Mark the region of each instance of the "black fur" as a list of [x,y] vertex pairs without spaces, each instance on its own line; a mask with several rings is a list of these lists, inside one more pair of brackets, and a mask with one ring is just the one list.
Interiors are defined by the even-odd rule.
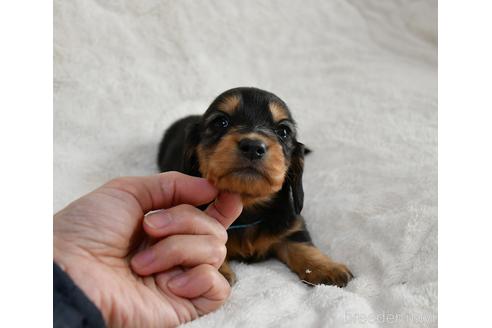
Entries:
[[[211,145],[217,142],[221,137],[220,133],[211,132],[207,125],[208,119],[217,113],[217,106],[224,97],[236,94],[241,94],[241,102],[238,108],[231,117],[231,124],[243,132],[256,131],[275,136],[275,124],[269,111],[264,108],[272,101],[277,102],[287,109],[286,104],[274,94],[255,88],[235,88],[225,92],[215,99],[203,116],[189,116],[174,123],[165,133],[159,149],[158,160],[158,165],[161,172],[173,170],[195,176],[200,176],[197,157],[194,151],[199,143],[206,145]],[[245,208],[234,224],[246,224],[261,220],[258,229],[266,233],[273,235],[281,234],[292,226],[296,220],[303,220],[299,215],[303,207],[304,195],[302,184],[303,162],[304,154],[310,152],[304,145],[297,141],[296,136],[295,124],[289,111],[288,120],[291,125],[291,134],[289,140],[279,140],[282,146],[285,158],[289,161],[290,165],[282,188],[273,196],[272,200],[262,205],[257,205]],[[292,234],[292,241],[303,242],[312,242],[308,230]],[[244,234],[243,229],[228,230],[229,235]],[[245,261],[255,260],[250,258]]]

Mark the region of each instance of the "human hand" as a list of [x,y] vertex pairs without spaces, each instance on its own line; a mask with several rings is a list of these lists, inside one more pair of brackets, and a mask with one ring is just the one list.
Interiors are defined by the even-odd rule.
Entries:
[[[54,216],[53,231],[54,260],[62,267],[101,311],[108,326],[155,327],[170,327],[189,321],[214,310],[224,303],[230,292],[230,286],[218,270],[226,255],[227,227],[241,214],[242,208],[239,195],[219,192],[204,179],[188,176],[175,172],[168,172],[156,176],[119,178],[111,181],[94,191],[73,202]],[[150,240],[146,235],[157,239],[156,243],[133,256],[136,251],[143,248]],[[204,212],[193,206],[206,204],[216,199]]]

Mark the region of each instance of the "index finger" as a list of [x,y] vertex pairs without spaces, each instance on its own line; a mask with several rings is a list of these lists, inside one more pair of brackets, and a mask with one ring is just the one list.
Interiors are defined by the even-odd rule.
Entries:
[[181,204],[188,204],[197,206],[209,203],[216,198],[218,194],[218,190],[205,179],[186,175],[178,172],[173,171],[151,176],[117,178],[105,184],[102,188],[111,188],[116,189],[131,195],[139,204],[143,215],[150,211],[170,207]]
[[205,211],[205,213],[214,218],[226,229],[238,218],[242,211],[243,207],[240,196],[239,194],[226,192],[221,192],[213,203],[209,205]]

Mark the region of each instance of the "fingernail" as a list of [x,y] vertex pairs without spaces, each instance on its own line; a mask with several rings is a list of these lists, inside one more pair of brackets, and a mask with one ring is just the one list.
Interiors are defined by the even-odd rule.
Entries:
[[161,229],[168,225],[171,221],[171,216],[165,211],[157,213],[151,214],[145,217],[144,222],[145,224],[154,229]]
[[230,193],[226,192],[221,192],[221,194],[220,192],[214,202],[214,205],[218,205],[222,202],[224,198],[227,198]]
[[180,288],[187,284],[189,279],[187,275],[184,273],[173,278],[168,282],[168,286],[171,288]]
[[139,253],[134,257],[133,256],[132,263],[133,265],[141,268],[146,266],[153,262],[155,257],[154,251],[151,249],[147,249]]

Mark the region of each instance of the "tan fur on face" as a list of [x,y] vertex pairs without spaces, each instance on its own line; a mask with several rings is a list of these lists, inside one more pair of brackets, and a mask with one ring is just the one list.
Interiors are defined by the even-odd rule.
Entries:
[[[249,206],[259,202],[267,201],[273,194],[280,190],[283,184],[287,168],[281,145],[275,140],[253,133],[245,135],[235,132],[230,132],[222,138],[216,146],[212,149],[205,149],[201,144],[197,148],[197,153],[200,173],[220,190],[235,192],[240,193],[244,206]],[[267,147],[267,151],[262,161],[262,166],[258,167],[263,175],[262,177],[251,177],[236,175],[233,171],[244,167],[241,156],[238,151],[238,142],[246,137],[263,141]]]
[[286,111],[284,107],[281,105],[275,102],[271,102],[269,105],[269,108],[273,118],[275,122],[278,122],[285,119],[288,119],[288,116]]
[[238,95],[232,95],[226,97],[222,99],[218,105],[218,109],[230,115],[232,115],[237,108],[241,100],[240,96]]

